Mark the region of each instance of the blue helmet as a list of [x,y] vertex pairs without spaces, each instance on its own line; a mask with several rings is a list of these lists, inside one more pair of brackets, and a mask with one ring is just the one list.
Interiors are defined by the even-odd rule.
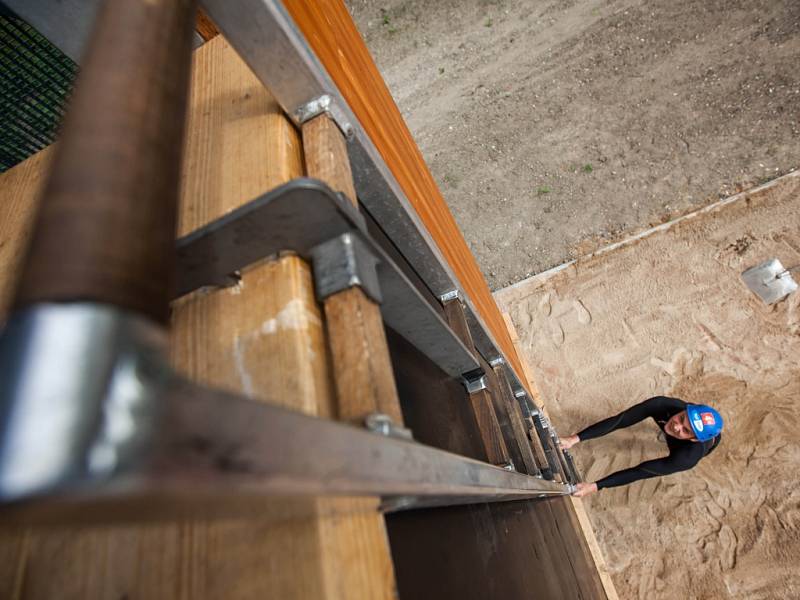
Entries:
[[686,408],[688,419],[698,441],[706,441],[715,437],[722,431],[723,425],[723,419],[719,412],[707,405],[701,405],[689,404]]

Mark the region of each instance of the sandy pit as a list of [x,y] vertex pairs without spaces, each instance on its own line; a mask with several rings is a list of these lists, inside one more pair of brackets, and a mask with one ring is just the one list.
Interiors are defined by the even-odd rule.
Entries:
[[[775,256],[787,267],[800,264],[800,175],[796,172],[714,209],[680,221],[639,239],[496,292],[499,305],[510,314],[543,399],[557,428],[565,435],[650,396],[663,394],[715,405],[728,420],[722,445],[692,471],[599,492],[584,502],[621,598],[659,599],[800,598],[800,433],[800,291],[769,308],[742,284],[742,270]],[[578,445],[573,451],[586,480],[593,481],[608,473],[666,453],[655,425],[650,422]]]

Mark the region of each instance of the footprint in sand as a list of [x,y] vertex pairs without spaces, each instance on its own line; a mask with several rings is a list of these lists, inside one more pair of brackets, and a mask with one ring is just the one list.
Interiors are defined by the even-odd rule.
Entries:
[[563,343],[565,338],[564,332],[562,328],[558,323],[550,321],[548,324],[550,335],[552,341],[556,347],[560,347]]
[[586,325],[590,324],[592,319],[591,314],[585,307],[580,299],[573,300],[573,306],[577,316],[579,323]]
[[552,311],[552,307],[550,299],[550,294],[548,293],[543,296],[538,305],[539,310],[543,316],[549,316]]
[[719,541],[722,548],[721,554],[719,558],[722,571],[728,571],[733,569],[736,564],[736,554],[738,543],[737,537],[731,528],[727,525],[723,525],[718,535]]

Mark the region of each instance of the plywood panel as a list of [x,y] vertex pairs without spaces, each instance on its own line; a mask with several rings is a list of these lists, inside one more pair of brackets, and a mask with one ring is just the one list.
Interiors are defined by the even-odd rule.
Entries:
[[[0,539],[0,598],[63,599],[110,598],[184,599],[251,598],[395,598],[393,573],[384,524],[373,499],[338,499],[311,502],[291,520],[265,503],[263,518],[244,521],[175,523],[146,526],[98,527],[4,534]],[[193,378],[264,399],[268,398],[310,414],[330,415],[332,398],[321,314],[315,302],[309,267],[295,256],[286,256],[246,269],[239,287],[211,292],[198,292],[173,306],[172,360],[176,367]],[[299,138],[273,101],[220,35],[196,51],[188,145],[184,173],[181,231],[190,230],[303,172]],[[29,173],[35,162],[4,178],[16,177],[21,229],[40,174]],[[0,274],[2,291],[9,273]],[[9,256],[17,255],[18,239]],[[0,242],[7,239],[5,227]]]
[[427,166],[348,12],[342,0],[286,0],[284,4],[354,112],[392,172],[490,330],[522,380],[522,368],[501,316],[487,285]]

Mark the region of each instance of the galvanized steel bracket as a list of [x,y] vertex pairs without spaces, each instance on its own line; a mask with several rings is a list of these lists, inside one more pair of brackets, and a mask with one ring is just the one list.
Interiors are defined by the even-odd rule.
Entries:
[[334,192],[322,182],[307,178],[298,178],[268,192],[177,241],[177,297],[206,286],[229,285],[232,274],[268,257],[290,250],[313,262],[317,291],[321,298],[355,285],[360,285],[370,298],[380,303],[383,321],[454,378],[479,367],[475,358],[382,248],[367,233],[364,218],[345,197]]
[[487,378],[482,368],[479,368],[472,371],[462,374],[462,380],[469,394],[473,394],[483,390],[487,389]]
[[365,418],[364,425],[368,430],[378,434],[399,439],[412,440],[413,436],[411,430],[407,428],[398,425],[392,421],[391,417],[383,413],[371,413]]
[[324,113],[328,114],[340,129],[345,138],[349,139],[353,137],[354,133],[353,127],[345,113],[341,108],[329,94],[323,94],[296,108],[293,112],[293,119],[300,125]]
[[378,261],[361,238],[348,232],[312,248],[310,253],[313,261],[315,286],[317,298],[322,301],[331,296],[352,287],[360,287],[369,298],[379,304],[382,300],[380,286],[376,269]]

